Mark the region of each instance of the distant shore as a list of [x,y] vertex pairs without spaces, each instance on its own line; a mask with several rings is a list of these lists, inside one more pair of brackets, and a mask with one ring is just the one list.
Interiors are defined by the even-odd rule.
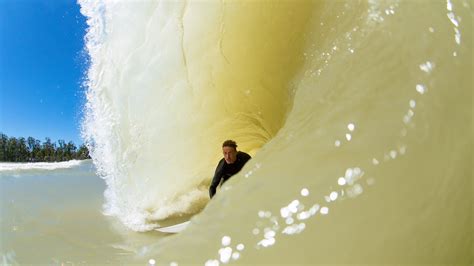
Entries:
[[10,137],[0,132],[0,162],[15,162],[19,163],[48,162],[63,162],[73,160],[79,160],[90,159],[89,150],[85,144],[81,144],[79,148],[71,141],[67,142],[61,139],[57,142],[52,142],[50,138],[47,137],[43,142],[32,137],[25,138],[23,137],[15,138],[17,137]]

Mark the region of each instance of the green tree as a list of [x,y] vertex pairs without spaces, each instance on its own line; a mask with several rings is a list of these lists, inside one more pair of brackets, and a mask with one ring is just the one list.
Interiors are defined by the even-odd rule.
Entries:
[[76,159],[76,152],[77,148],[73,142],[71,141],[67,143],[65,147],[65,159],[67,160]]
[[56,160],[60,161],[64,161],[65,159],[65,157],[66,145],[64,140],[58,140],[58,146],[55,151],[55,156]]
[[43,149],[42,148],[41,141],[39,140],[35,140],[35,144],[33,152],[33,155],[34,161],[43,161],[44,155]]
[[32,137],[28,137],[27,141],[28,145],[28,148],[30,156],[29,160],[35,162],[35,161],[39,161],[41,156],[40,154],[41,152],[41,145],[40,141]]
[[44,141],[42,146],[43,152],[43,161],[51,162],[55,160],[55,153],[56,147],[55,143],[52,143],[50,138],[46,137],[45,142]]
[[76,158],[82,160],[86,159],[90,159],[89,151],[87,147],[85,146],[87,145],[82,144],[79,148],[79,150],[78,150]]
[[6,156],[7,156],[7,152],[8,136],[2,133],[0,133],[0,161],[7,161]]
[[11,136],[8,140],[7,145],[7,161],[14,162],[16,162],[18,157],[18,142],[16,138],[12,137]]
[[28,149],[30,153],[32,153],[34,149],[35,145],[35,141],[37,141],[32,137],[31,136],[27,138]]
[[27,143],[24,137],[20,137],[18,140],[18,150],[17,161],[23,162],[28,161],[29,157],[30,157],[29,154],[28,150]]

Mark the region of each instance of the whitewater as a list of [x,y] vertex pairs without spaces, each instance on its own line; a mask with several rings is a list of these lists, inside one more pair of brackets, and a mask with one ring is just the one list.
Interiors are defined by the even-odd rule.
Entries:
[[71,161],[57,162],[42,162],[20,163],[12,163],[0,162],[0,173],[10,173],[15,172],[22,173],[25,171],[34,171],[51,170],[49,171],[60,169],[66,169],[81,165],[84,161],[76,160],[69,160]]
[[[149,246],[139,254],[143,260],[165,264],[276,263],[454,263],[467,264],[473,260],[472,153],[472,0],[428,1],[375,0],[315,1],[106,1],[80,0],[81,12],[88,18],[87,49],[90,59],[87,81],[87,101],[83,132],[97,170],[106,183],[104,213],[116,218],[130,230],[143,232],[152,230],[170,218],[195,214],[188,229],[182,233]],[[251,154],[253,159],[209,201],[208,185],[221,154],[220,146],[225,139],[236,139],[240,149]]]

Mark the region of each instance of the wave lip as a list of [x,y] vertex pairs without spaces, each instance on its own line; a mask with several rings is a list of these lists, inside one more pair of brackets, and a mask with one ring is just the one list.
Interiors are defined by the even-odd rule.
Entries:
[[65,169],[70,168],[81,165],[83,161],[81,160],[69,160],[71,161],[57,162],[45,162],[23,163],[0,163],[0,172],[20,171],[37,170],[47,170],[52,171],[50,170]]

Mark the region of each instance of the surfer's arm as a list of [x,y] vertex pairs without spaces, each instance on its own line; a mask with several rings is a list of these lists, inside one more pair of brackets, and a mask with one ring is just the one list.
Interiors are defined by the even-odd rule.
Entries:
[[211,199],[214,195],[215,195],[217,187],[219,184],[222,178],[223,167],[224,163],[224,159],[222,159],[219,163],[216,169],[215,174],[212,180],[209,190],[209,195]]

